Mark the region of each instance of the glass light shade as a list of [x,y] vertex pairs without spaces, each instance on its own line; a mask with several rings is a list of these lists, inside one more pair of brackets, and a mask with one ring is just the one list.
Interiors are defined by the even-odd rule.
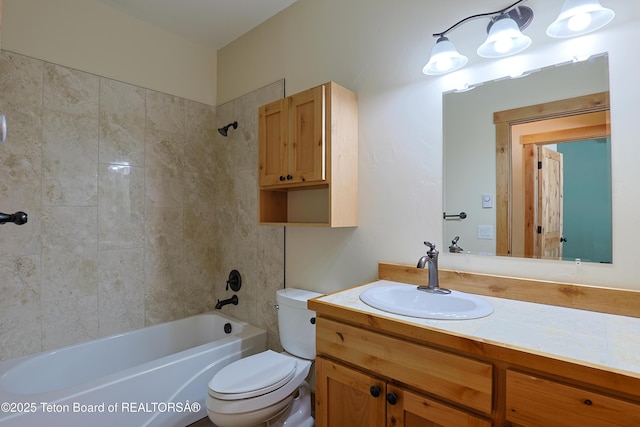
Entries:
[[491,27],[486,41],[477,49],[477,54],[482,57],[487,58],[500,58],[518,53],[529,47],[531,43],[531,38],[521,33],[517,23],[507,15],[503,14],[497,18]]
[[429,75],[438,75],[443,74],[457,70],[463,67],[468,62],[468,58],[458,52],[452,42],[449,41],[447,37],[442,36],[438,38],[435,46],[433,47],[429,61],[423,68],[423,73]]
[[615,14],[613,10],[602,7],[599,0],[565,0],[558,18],[547,28],[546,32],[548,36],[556,38],[563,38],[577,36],[591,32],[603,27],[607,24],[614,18]]

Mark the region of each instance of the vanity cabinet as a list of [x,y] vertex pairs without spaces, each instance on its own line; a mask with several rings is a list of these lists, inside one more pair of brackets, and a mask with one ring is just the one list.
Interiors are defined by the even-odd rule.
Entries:
[[377,427],[391,426],[418,427],[428,426],[475,427],[487,427],[491,425],[489,421],[443,404],[388,382],[378,377],[367,374],[359,370],[347,367],[320,356],[316,361],[316,422],[318,427],[326,426]]
[[534,375],[507,369],[506,378],[506,418],[514,426],[564,426],[568,427],[593,425],[602,426],[640,426],[640,405],[587,389],[566,384]]
[[477,361],[383,334],[318,317],[316,323],[317,344],[316,375],[316,422],[319,427],[343,426],[490,426],[489,418],[492,410],[492,388],[493,368],[491,364]]
[[315,362],[316,376],[316,393],[315,397],[316,407],[316,427],[340,426],[363,427],[384,427],[386,423],[386,384],[383,380],[358,370],[349,368],[323,357],[317,357]]
[[[566,427],[585,426],[609,427],[640,426],[640,371],[623,370],[545,351],[543,340],[547,333],[550,340],[557,339],[557,332],[526,327],[525,323],[514,323],[513,330],[537,334],[538,350],[530,350],[510,341],[501,341],[503,326],[487,317],[487,323],[470,324],[466,333],[447,329],[446,320],[434,323],[402,316],[386,316],[360,302],[359,296],[368,284],[309,300],[308,307],[316,312],[316,420],[318,427],[351,426],[410,426],[414,427],[461,426],[529,427],[552,426]],[[412,267],[383,265],[378,273],[381,279],[427,283],[426,273]],[[595,347],[585,346],[585,352],[604,347],[618,358],[628,357],[632,367],[638,346],[633,340],[620,347],[603,338]],[[598,313],[559,313],[549,309],[554,318],[577,324],[584,320],[601,323],[604,319],[593,319]],[[619,336],[632,337],[640,324],[622,319],[609,319],[617,325],[630,325],[618,332]],[[508,320],[519,305],[510,306],[509,300],[503,300],[502,320]],[[463,288],[465,283],[441,272],[445,279],[441,285],[451,288],[454,283]],[[510,279],[491,277],[486,286],[505,285]],[[568,345],[580,345],[585,340],[600,339],[595,336],[577,336]],[[535,313],[544,307],[525,308],[528,318],[535,322]],[[484,338],[474,335],[474,328],[483,328]],[[497,328],[495,336],[486,337],[487,330]],[[626,298],[634,301],[640,297],[629,294]],[[484,280],[478,276],[476,286],[480,287]],[[625,347],[632,351],[628,355],[620,351]],[[616,359],[605,362],[616,366]],[[522,281],[517,281],[520,290],[524,287]],[[545,284],[536,282],[535,289]]]
[[259,220],[260,224],[285,225],[309,225],[339,227],[357,226],[358,161],[357,95],[333,82],[329,82],[268,104],[259,108],[259,145],[258,150]]

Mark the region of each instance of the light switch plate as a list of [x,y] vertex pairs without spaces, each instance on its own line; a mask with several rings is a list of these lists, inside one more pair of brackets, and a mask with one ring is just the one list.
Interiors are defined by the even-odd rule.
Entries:
[[491,208],[492,206],[492,200],[493,202],[492,194],[483,194],[482,197],[482,208]]

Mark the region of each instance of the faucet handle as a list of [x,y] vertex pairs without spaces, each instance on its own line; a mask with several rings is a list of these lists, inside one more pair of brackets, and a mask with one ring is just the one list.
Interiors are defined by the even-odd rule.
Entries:
[[431,243],[427,241],[425,241],[424,244],[426,246],[429,248],[429,252],[435,250],[436,245]]

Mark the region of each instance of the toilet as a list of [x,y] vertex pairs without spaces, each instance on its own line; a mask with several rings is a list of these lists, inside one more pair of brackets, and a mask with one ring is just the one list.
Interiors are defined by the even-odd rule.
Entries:
[[269,350],[238,360],[221,369],[209,382],[206,403],[208,417],[217,427],[252,427],[256,426],[275,427],[314,427],[314,420],[311,415],[310,386],[305,380],[310,371],[315,354],[315,312],[307,309],[307,301],[322,294],[305,290],[286,288],[276,292],[280,341],[285,351],[280,353]]

